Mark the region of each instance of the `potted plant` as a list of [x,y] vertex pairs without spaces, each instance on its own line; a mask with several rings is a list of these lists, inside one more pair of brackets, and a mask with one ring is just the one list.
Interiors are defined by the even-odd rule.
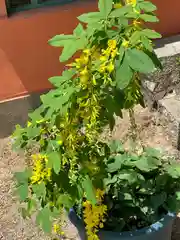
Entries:
[[[35,210],[37,214],[37,221],[45,231],[51,232],[52,228],[61,235],[59,220],[64,210],[68,212],[71,220],[78,228],[81,238],[91,240],[100,239],[107,240],[111,239],[132,240],[157,239],[170,240],[172,222],[179,207],[180,191],[180,166],[173,160],[160,154],[157,150],[138,145],[137,130],[134,115],[134,105],[139,104],[144,105],[141,87],[140,73],[147,74],[162,66],[153,50],[152,39],[159,38],[160,34],[145,27],[146,22],[156,22],[157,18],[153,13],[156,8],[151,2],[140,0],[128,0],[124,2],[108,0],[99,0],[98,7],[100,11],[87,13],[77,17],[81,22],[74,30],[72,35],[57,35],[48,42],[53,46],[63,48],[60,58],[61,63],[67,61],[76,53],[76,55],[61,76],[56,76],[48,79],[56,88],[41,96],[42,105],[29,115],[29,120],[26,127],[17,126],[14,136],[16,147],[23,148],[27,151],[35,146],[36,150],[32,155],[25,171],[16,173],[17,187],[21,201],[26,203],[26,207],[22,209],[23,217],[29,217]],[[135,147],[125,150],[119,141],[108,141],[101,136],[107,123],[112,131],[115,123],[115,116],[122,116],[122,109],[128,109],[132,128],[132,137]]]

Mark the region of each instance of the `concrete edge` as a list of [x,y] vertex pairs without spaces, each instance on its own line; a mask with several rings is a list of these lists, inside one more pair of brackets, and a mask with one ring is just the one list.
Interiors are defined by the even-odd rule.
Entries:
[[177,36],[173,36],[156,40],[154,41],[155,47],[155,51],[159,58],[172,56],[180,53],[180,35],[175,35]]

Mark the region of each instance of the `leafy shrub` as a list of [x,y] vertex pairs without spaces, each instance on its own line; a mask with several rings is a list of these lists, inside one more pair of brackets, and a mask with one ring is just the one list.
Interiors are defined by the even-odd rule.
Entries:
[[105,201],[108,207],[108,218],[105,225],[107,229],[118,231],[126,231],[141,228],[153,224],[170,211],[175,213],[180,206],[179,198],[180,194],[179,190],[180,186],[179,177],[180,179],[180,171],[179,164],[177,164],[173,158],[168,158],[164,156],[158,150],[147,148],[139,155],[125,151],[112,152],[106,163],[107,167],[108,177],[104,181],[106,187],[105,188],[108,193],[107,198]]
[[[145,22],[156,22],[157,19],[153,12],[156,8],[151,2],[140,0],[127,0],[124,5],[118,1],[114,3],[110,0],[98,0],[99,11],[82,14],[78,18],[81,22],[74,30],[72,35],[57,35],[49,41],[50,45],[63,48],[60,58],[61,63],[67,61],[77,52],[77,58],[67,65],[67,69],[61,75],[48,79],[56,88],[41,96],[42,105],[29,115],[29,120],[26,127],[22,128],[18,125],[14,135],[16,147],[28,149],[35,145],[39,149],[38,153],[32,156],[32,161],[24,172],[16,173],[18,182],[17,189],[20,194],[20,199],[26,203],[27,207],[22,210],[24,216],[30,216],[32,212],[37,211],[37,221],[45,231],[50,232],[52,228],[52,223],[60,218],[60,214],[64,209],[68,210],[77,205],[77,212],[84,215],[84,220],[87,224],[86,228],[89,239],[97,239],[98,228],[104,228],[104,218],[110,219],[105,223],[107,229],[111,224],[113,229],[116,229],[117,224],[122,223],[122,230],[135,227],[142,227],[154,221],[172,208],[172,203],[177,204],[175,198],[180,174],[179,167],[164,165],[163,160],[152,153],[145,152],[140,154],[136,153],[131,154],[124,151],[118,143],[108,144],[99,137],[108,123],[112,130],[115,123],[115,116],[122,116],[122,109],[129,109],[134,129],[133,107],[137,104],[143,104],[143,97],[141,91],[140,73],[150,73],[156,68],[161,67],[159,60],[153,50],[152,39],[159,38],[161,35],[152,30],[145,28]],[[127,211],[122,212],[122,205]],[[92,215],[88,214],[87,208]],[[114,214],[115,209],[118,214]]]

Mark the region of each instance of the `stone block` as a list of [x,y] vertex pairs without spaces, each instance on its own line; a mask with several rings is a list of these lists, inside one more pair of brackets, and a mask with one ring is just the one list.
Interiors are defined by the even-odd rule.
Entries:
[[176,97],[176,95],[172,94],[163,99],[159,100],[159,111],[160,111],[162,115],[163,121],[165,121],[167,126],[168,126],[168,133],[171,138],[173,146],[174,145],[179,151],[180,149],[180,102]]

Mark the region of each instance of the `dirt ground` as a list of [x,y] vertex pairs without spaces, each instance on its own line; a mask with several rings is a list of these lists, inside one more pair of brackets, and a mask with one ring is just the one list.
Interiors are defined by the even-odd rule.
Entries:
[[[14,192],[14,188],[13,173],[20,170],[24,167],[24,159],[23,154],[17,154],[11,151],[11,140],[10,138],[0,139],[0,240],[49,240],[53,238],[46,235],[41,231],[39,229],[31,219],[26,221],[22,219],[18,211],[19,205],[16,197]],[[172,145],[165,126],[163,124],[159,118],[156,113],[151,113],[146,109],[137,108],[136,113],[137,121],[141,138],[145,145],[147,145],[158,148],[163,149],[169,153],[175,155],[179,158],[179,154],[176,150]],[[123,138],[125,143],[128,135],[129,124],[126,112],[124,118],[125,119],[117,119],[116,125],[112,135],[113,139],[121,139]],[[67,235],[66,239],[77,240],[79,239],[76,231],[72,225],[68,221],[65,226],[65,231]],[[180,220],[177,218],[174,225],[172,237],[172,240],[180,240]]]

